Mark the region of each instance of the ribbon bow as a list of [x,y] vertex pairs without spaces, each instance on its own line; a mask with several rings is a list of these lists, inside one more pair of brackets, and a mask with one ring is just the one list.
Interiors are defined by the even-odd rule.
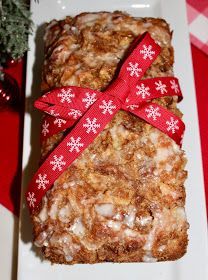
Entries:
[[48,189],[50,189],[55,181],[90,144],[112,119],[117,112],[121,109],[132,113],[170,136],[176,143],[180,145],[185,126],[181,119],[165,108],[150,101],[153,99],[165,96],[179,96],[178,100],[182,100],[182,95],[177,78],[173,77],[164,77],[141,80],[141,78],[160,53],[160,48],[147,32],[137,40],[137,45],[124,62],[117,77],[103,93],[95,90],[73,86],[69,86],[55,89],[40,97],[35,103],[35,107],[47,113],[42,125],[42,140],[65,129],[70,127],[76,123],[75,127],[71,130],[41,165],[31,181],[26,196],[26,200],[31,211],[38,205]]

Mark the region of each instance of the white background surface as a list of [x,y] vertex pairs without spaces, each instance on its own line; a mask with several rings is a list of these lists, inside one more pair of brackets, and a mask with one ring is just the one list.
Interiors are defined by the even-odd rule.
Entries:
[[17,248],[18,228],[18,218],[14,216],[11,212],[4,207],[5,206],[0,205],[0,279],[3,280],[15,280],[16,278],[17,266]]
[[184,100],[180,106],[184,114],[184,120],[186,124],[186,130],[184,142],[184,148],[187,154],[188,162],[187,168],[189,172],[189,177],[186,183],[187,200],[186,207],[188,219],[190,224],[188,253],[180,260],[173,262],[158,263],[150,264],[107,264],[66,266],[62,265],[55,265],[51,266],[47,261],[43,262],[34,249],[31,242],[32,238],[31,231],[31,227],[27,210],[23,204],[22,206],[19,241],[19,251],[18,280],[41,280],[45,279],[56,280],[63,280],[67,279],[76,280],[92,280],[96,279],[121,280],[148,280],[152,279],[157,280],[203,280],[208,279],[208,271],[207,262],[208,258],[207,229],[201,159],[198,125],[190,49],[188,38],[188,31],[186,19],[186,13],[185,2],[181,0],[108,0],[101,1],[95,0],[41,0],[38,5],[35,1],[31,1],[31,9],[33,13],[33,19],[36,24],[35,29],[35,33],[29,38],[30,51],[28,55],[26,96],[27,104],[27,112],[25,116],[24,145],[24,152],[23,163],[24,167],[23,190],[37,167],[39,152],[39,137],[38,133],[39,121],[39,114],[32,109],[32,103],[39,93],[40,75],[43,51],[42,36],[43,38],[43,22],[48,21],[54,18],[60,19],[67,15],[74,15],[84,11],[103,11],[124,10],[137,17],[150,16],[157,17],[161,17],[167,20],[174,31],[173,42],[175,53],[175,74],[179,78],[184,96]]

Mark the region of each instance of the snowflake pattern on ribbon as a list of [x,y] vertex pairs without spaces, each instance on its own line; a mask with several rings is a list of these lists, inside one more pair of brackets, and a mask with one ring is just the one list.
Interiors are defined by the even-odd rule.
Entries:
[[85,103],[85,108],[89,108],[97,99],[96,97],[96,93],[93,93],[91,94],[87,92],[85,95],[86,97],[82,99],[82,102]]
[[66,163],[67,162],[63,161],[64,156],[63,158],[63,155],[60,155],[59,157],[56,155],[54,155],[53,158],[55,160],[51,161],[50,160],[50,164],[53,166],[52,169],[54,171],[56,171],[57,168],[59,171],[62,171],[62,167],[66,165]]
[[166,123],[168,127],[167,126],[167,131],[171,131],[173,135],[174,133],[175,135],[176,130],[180,129],[179,128],[178,124],[178,120],[175,120],[172,116],[169,121],[166,121]]
[[72,152],[75,150],[77,153],[80,152],[80,147],[82,147],[85,145],[82,143],[80,143],[81,139],[79,136],[76,140],[74,137],[71,137],[70,140],[70,142],[66,143],[68,144],[66,145],[70,147],[69,151]]
[[49,180],[45,179],[47,178],[47,174],[43,174],[42,176],[42,174],[38,174],[38,179],[36,179],[36,183],[38,184],[38,189],[41,189],[42,187],[43,190],[46,189],[46,185],[49,184]]
[[116,109],[116,105],[113,105],[113,101],[111,100],[110,99],[107,103],[106,100],[103,100],[102,103],[102,105],[99,105],[99,108],[104,110],[102,110],[102,114],[104,114],[104,115],[108,113],[111,115],[113,114],[113,110]]
[[159,107],[153,107],[151,104],[149,107],[145,109],[145,111],[147,114],[147,118],[152,118],[154,121],[158,120],[156,119],[161,116],[161,113],[159,111]]
[[44,136],[46,136],[49,132],[49,123],[46,122],[46,119],[42,125],[42,131],[41,131]]
[[151,49],[153,48],[152,45],[146,46],[147,45],[143,45],[143,50],[140,50],[140,54],[143,54],[143,59],[146,60],[147,58],[151,60],[153,59],[153,56],[155,53],[156,52]]
[[160,91],[161,94],[167,93],[167,91],[166,86],[167,88],[166,84],[163,84],[162,81],[159,80],[158,82],[155,82],[157,92],[158,91]]
[[58,125],[58,127],[62,127],[62,124],[66,124],[66,121],[65,120],[60,118],[56,118],[54,122],[54,124]]
[[170,80],[171,88],[172,89],[176,92],[174,93],[178,93],[179,92],[179,88],[178,84],[176,84],[175,80]]
[[133,111],[134,111],[134,110],[139,108],[139,105],[133,104],[129,105],[126,106],[126,107]]
[[27,198],[26,198],[29,204],[29,206],[34,208],[35,206],[36,198],[35,197],[35,193],[33,192],[28,192]]
[[53,109],[50,110],[50,115],[55,117],[59,116],[59,113],[55,113],[55,110]]
[[73,116],[71,117],[76,120],[77,119],[82,116],[82,112],[79,110],[74,109],[70,109],[70,112],[68,114],[69,116]]
[[97,119],[95,118],[94,117],[91,121],[90,118],[87,118],[86,121],[87,122],[82,125],[84,126],[82,127],[87,128],[86,131],[86,133],[90,134],[88,133],[93,132],[95,135],[97,132],[97,128],[100,128],[100,124],[95,123],[97,122]]
[[138,77],[141,75],[138,73],[143,71],[141,70],[143,69],[139,68],[139,64],[137,63],[135,63],[129,62],[129,67],[127,67],[127,71],[130,72],[130,76],[133,77],[135,76]]
[[60,94],[57,95],[61,100],[60,99],[61,103],[68,102],[66,103],[70,103],[72,102],[72,98],[76,97],[75,96],[75,94],[71,93],[72,91],[72,89],[66,89],[68,90],[62,89]]
[[136,92],[136,95],[142,95],[140,96],[144,99],[147,97],[145,96],[150,96],[150,91],[149,93],[150,88],[148,87],[144,87],[146,86],[142,83],[139,87],[137,84],[136,88],[139,90]]

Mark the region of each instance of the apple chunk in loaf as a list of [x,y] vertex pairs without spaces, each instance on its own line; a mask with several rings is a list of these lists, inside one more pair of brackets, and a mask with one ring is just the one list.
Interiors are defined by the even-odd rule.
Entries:
[[[34,230],[34,245],[41,247],[44,257],[54,263],[72,264],[76,263],[121,262],[150,262],[170,260],[175,260],[183,256],[187,247],[187,233],[188,225],[184,209],[185,197],[184,182],[188,174],[184,169],[186,162],[184,153],[179,146],[165,134],[138,118],[127,112],[119,111],[112,120],[93,142],[56,181],[52,187],[43,198],[38,208],[32,215]],[[119,63],[124,56],[132,42],[138,35],[148,31],[152,37],[161,47],[161,52],[146,73],[144,78],[169,76],[173,75],[173,66],[174,58],[171,43],[171,33],[168,25],[163,19],[145,18],[134,18],[125,13],[120,12],[106,13],[85,13],[59,21],[54,20],[47,26],[45,36],[45,58],[42,79],[42,88],[44,92],[56,87],[71,85],[86,87],[98,90],[104,90],[112,80]],[[47,139],[42,145],[42,161],[64,136],[64,131]],[[177,97],[164,97],[153,101],[167,108],[180,117],[181,113],[177,108]]]

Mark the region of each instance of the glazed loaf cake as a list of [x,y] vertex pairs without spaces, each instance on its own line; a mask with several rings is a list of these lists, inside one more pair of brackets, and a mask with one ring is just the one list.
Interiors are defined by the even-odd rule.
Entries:
[[[127,112],[119,111],[113,119],[95,140],[56,181],[54,185],[43,198],[39,207],[32,215],[34,230],[34,245],[41,247],[44,257],[54,263],[73,264],[78,263],[119,262],[150,262],[170,260],[175,260],[183,256],[187,247],[187,233],[188,225],[184,209],[185,197],[184,182],[188,174],[184,169],[186,162],[185,154],[175,142],[166,135],[140,119]],[[113,78],[118,65],[132,42],[138,35],[148,31],[152,37],[161,47],[161,53],[146,73],[144,78],[168,76],[173,75],[173,68],[174,56],[171,44],[171,33],[168,25],[163,19],[145,18],[134,18],[125,13],[120,12],[106,13],[85,13],[59,21],[54,20],[47,26],[45,36],[45,58],[42,79],[42,91],[44,92],[56,87],[73,85],[100,90],[104,90]],[[64,136],[64,131],[49,138],[42,145],[42,161]],[[164,97],[153,101],[162,105],[181,117],[181,113],[176,106],[178,97]]]

